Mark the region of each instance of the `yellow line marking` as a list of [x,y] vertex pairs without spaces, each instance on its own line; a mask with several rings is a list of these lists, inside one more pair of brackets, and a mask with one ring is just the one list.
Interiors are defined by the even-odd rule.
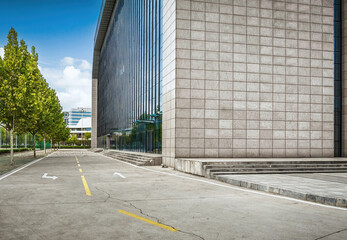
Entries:
[[76,161],[79,165],[79,161],[76,155],[75,156]]
[[78,167],[80,167],[80,164],[78,164]]
[[87,196],[91,196],[91,193],[87,183],[84,176],[81,176],[82,180],[85,190]]
[[146,222],[154,225],[171,231],[174,232],[179,231],[176,229],[163,224],[161,224],[157,222],[144,218],[128,212],[121,210],[119,210],[117,211],[124,214],[135,218]]
[[80,172],[82,172],[82,169],[79,169]]

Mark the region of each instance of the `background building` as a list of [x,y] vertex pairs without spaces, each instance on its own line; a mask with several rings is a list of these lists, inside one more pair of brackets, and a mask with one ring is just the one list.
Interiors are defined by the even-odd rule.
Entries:
[[70,130],[71,135],[74,134],[77,136],[78,140],[83,140],[84,134],[87,132],[91,132],[91,117],[92,113],[91,112],[91,108],[85,108],[79,107],[81,108],[74,108],[72,109],[68,112],[64,112],[64,120]]
[[92,113],[91,112],[91,108],[84,108],[80,107],[82,108],[73,108],[71,111],[64,113],[64,119],[67,119],[67,125],[69,126],[73,126],[78,124],[80,120],[81,119],[87,117],[91,117]]
[[69,125],[71,135],[74,134],[76,135],[78,140],[84,140],[84,134],[87,132],[91,132],[91,117],[84,117],[86,118],[81,118],[78,123],[79,124],[73,125]]
[[[93,114],[93,124],[97,125],[98,147],[104,147],[114,132],[121,136],[133,129],[132,122],[141,121],[145,123],[155,122],[162,111],[162,137],[161,144],[164,163],[173,167],[175,158],[281,157],[327,157],[345,155],[346,130],[343,123],[347,121],[343,114],[345,93],[342,88],[343,74],[341,65],[345,64],[341,52],[345,46],[343,26],[346,20],[347,5],[338,0],[295,1],[259,0],[228,0],[206,1],[182,0],[144,1],[136,0],[128,1],[104,0],[95,37],[93,69],[93,110],[97,110],[97,116]],[[155,85],[159,91],[152,94]],[[145,132],[151,128],[141,127]],[[92,140],[96,145],[96,134]],[[148,139],[148,132],[143,139]]]
[[[97,119],[97,126],[95,121],[93,127],[97,127],[97,138],[98,146],[105,147],[109,141],[112,148],[140,151],[161,152],[161,88],[162,84],[161,69],[162,56],[161,41],[161,1],[156,0],[144,1],[132,1],[121,0],[117,1],[103,1],[102,14],[99,19],[98,28],[95,38],[94,66],[93,71],[93,95],[97,95],[97,99],[93,96],[93,117]],[[96,136],[92,135],[92,141],[96,141]],[[94,106],[98,101],[99,107]]]

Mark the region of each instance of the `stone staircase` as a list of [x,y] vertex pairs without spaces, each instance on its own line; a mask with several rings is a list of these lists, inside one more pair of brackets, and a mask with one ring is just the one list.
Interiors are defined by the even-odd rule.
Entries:
[[127,162],[135,165],[142,166],[156,166],[161,165],[162,161],[162,157],[160,154],[156,154],[137,152],[124,151],[114,150],[104,150],[103,153],[105,155],[113,158],[119,160]]
[[270,158],[247,158],[249,159],[241,158],[176,158],[174,168],[179,171],[209,178],[215,178],[219,175],[246,174],[280,174],[303,173],[347,173],[347,158]]
[[207,163],[203,165],[203,176],[210,178],[215,178],[219,175],[244,174],[280,174],[303,173],[347,173],[347,161],[335,160],[330,160],[324,161],[321,160],[317,161],[313,160],[307,161],[294,161],[290,161],[246,161],[234,162],[236,161],[213,162]]

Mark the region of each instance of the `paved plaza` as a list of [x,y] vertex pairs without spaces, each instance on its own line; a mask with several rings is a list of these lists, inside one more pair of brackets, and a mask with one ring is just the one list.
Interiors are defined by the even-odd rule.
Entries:
[[347,212],[345,208],[338,208],[294,199],[238,187],[212,180],[175,171],[169,168],[151,167],[138,167],[88,151],[76,150],[64,151],[60,150],[23,169],[2,179],[0,183],[0,239],[313,239],[347,239]]
[[336,206],[347,207],[346,198],[347,200],[347,173],[308,173],[304,174],[258,174],[236,175],[221,175],[217,176],[218,180],[234,185],[282,195],[305,200],[317,202],[324,204]]

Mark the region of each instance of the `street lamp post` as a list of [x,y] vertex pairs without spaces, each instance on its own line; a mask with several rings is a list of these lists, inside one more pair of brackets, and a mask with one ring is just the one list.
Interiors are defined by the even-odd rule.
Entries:
[[82,115],[81,122],[82,122],[81,135],[82,143],[83,141],[83,134],[84,136],[83,131],[83,114],[85,111],[86,110],[82,108],[81,111]]

